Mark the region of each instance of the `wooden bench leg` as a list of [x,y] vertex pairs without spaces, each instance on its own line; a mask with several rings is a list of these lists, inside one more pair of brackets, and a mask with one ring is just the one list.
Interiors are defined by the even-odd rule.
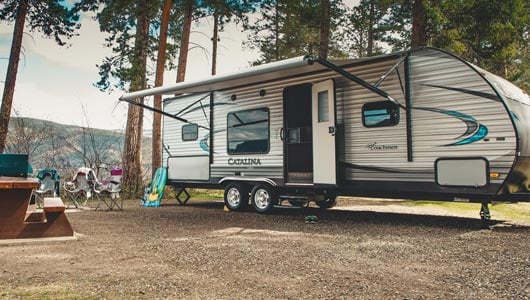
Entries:
[[42,222],[25,222],[25,225],[23,229],[19,234],[19,238],[29,238],[52,237],[66,237],[73,236],[74,232],[64,212],[65,208],[64,204],[60,198],[44,198],[43,207],[45,220]]

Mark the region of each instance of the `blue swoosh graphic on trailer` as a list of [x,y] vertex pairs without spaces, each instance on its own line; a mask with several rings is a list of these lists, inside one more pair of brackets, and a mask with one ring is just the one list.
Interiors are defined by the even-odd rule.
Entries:
[[457,138],[463,138],[462,140],[449,144],[442,146],[458,146],[470,144],[480,140],[486,137],[488,133],[488,128],[484,125],[480,123],[473,117],[469,115],[456,111],[446,110],[431,108],[418,108],[417,109],[440,113],[449,116],[454,117],[460,120],[466,124],[466,131]]
[[[210,133],[208,133],[199,141],[199,145],[202,150],[209,153],[210,152],[210,148],[209,144],[210,140]],[[214,137],[215,135],[215,134],[226,131],[226,129],[223,129],[219,130],[213,131]],[[218,153],[214,151],[213,153],[217,154]]]
[[479,127],[477,131],[471,136],[467,138],[452,144],[451,144],[445,146],[454,146],[470,144],[480,140],[487,136],[488,132],[488,131],[487,127],[479,123]]
[[199,145],[202,150],[209,153],[209,148],[208,144],[209,134],[208,134],[204,136],[203,139],[200,140]]

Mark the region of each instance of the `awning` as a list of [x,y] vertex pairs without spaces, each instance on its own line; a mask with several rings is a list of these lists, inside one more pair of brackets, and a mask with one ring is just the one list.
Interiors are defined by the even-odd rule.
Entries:
[[302,56],[250,68],[246,70],[222,75],[216,75],[204,79],[192,81],[187,81],[139,91],[127,93],[120,97],[120,100],[131,100],[137,98],[155,95],[178,94],[205,92],[220,90],[227,88],[241,86],[257,82],[261,82],[281,78],[287,77],[298,74],[324,69],[324,67],[317,64],[309,65],[308,62],[309,56]]

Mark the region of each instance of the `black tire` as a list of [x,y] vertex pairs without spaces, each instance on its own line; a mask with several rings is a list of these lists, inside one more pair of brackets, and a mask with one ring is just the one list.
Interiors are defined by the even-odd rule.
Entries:
[[324,209],[328,209],[333,207],[336,206],[337,202],[337,198],[335,195],[327,194],[329,195],[325,195],[325,199],[323,200],[319,200],[315,201],[316,204],[319,208]]
[[251,202],[254,209],[259,213],[269,213],[278,202],[278,198],[275,189],[269,185],[263,184],[258,184],[252,189],[251,198]]
[[249,199],[249,190],[248,186],[240,183],[231,183],[225,187],[224,192],[224,203],[226,207],[233,211],[240,211],[245,209],[248,207]]

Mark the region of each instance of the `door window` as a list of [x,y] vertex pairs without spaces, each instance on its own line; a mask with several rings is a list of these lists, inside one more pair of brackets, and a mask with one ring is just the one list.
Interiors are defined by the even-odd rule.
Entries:
[[328,90],[324,91],[318,92],[318,121],[319,123],[324,122],[328,122],[329,120],[329,109],[328,100],[329,102],[328,94]]

